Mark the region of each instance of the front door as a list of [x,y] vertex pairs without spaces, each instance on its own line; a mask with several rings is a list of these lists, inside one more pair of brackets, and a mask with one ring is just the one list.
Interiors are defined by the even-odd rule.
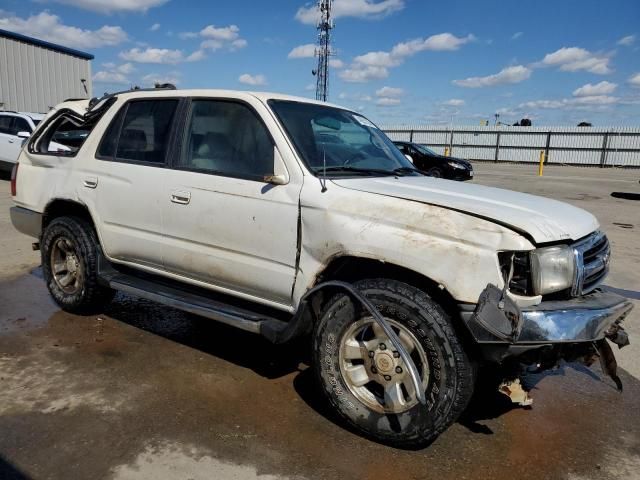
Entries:
[[301,182],[290,181],[282,185],[267,183],[264,179],[285,168],[270,133],[255,110],[244,102],[212,99],[194,99],[190,106],[180,152],[174,160],[173,169],[167,179],[163,201],[165,242],[165,267],[168,271],[206,283],[214,288],[290,306],[296,265],[298,206]]
[[23,140],[22,138],[18,137],[17,133],[24,131],[31,132],[31,128],[25,120],[21,118],[8,115],[0,115],[0,161],[14,163],[17,161],[22,146]]

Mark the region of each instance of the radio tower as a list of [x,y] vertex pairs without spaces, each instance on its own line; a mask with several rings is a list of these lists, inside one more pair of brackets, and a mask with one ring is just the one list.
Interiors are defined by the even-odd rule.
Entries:
[[316,51],[318,58],[317,69],[312,72],[316,76],[316,100],[326,101],[328,96],[329,68],[329,58],[332,54],[330,44],[330,33],[333,28],[331,21],[331,10],[332,0],[319,0],[318,5],[320,12],[320,20],[317,27],[318,31],[318,47]]

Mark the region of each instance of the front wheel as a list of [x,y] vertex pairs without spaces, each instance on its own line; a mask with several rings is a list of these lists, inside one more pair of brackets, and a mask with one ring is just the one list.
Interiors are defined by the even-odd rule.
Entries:
[[421,388],[426,392],[427,406],[420,404],[407,368],[389,339],[371,316],[345,294],[336,295],[327,304],[315,329],[314,342],[314,367],[321,386],[329,402],[350,425],[363,434],[381,442],[405,448],[416,448],[428,444],[453,423],[464,410],[472,394],[475,377],[474,365],[467,356],[445,312],[428,295],[412,286],[393,280],[379,279],[359,281],[356,286],[369,298],[391,326],[409,353],[420,374]]
[[434,167],[430,169],[429,169],[427,173],[431,176],[435,178],[441,178],[443,177],[443,173],[442,172],[439,168],[435,167]]

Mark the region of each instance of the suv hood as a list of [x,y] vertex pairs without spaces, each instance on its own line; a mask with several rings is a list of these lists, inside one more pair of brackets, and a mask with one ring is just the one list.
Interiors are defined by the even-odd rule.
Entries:
[[597,230],[599,225],[595,217],[590,213],[566,203],[546,198],[508,190],[427,177],[386,177],[376,178],[335,179],[331,182],[345,188],[374,194],[383,195],[439,206],[481,217],[506,226],[529,236],[538,244],[566,240],[577,240]]

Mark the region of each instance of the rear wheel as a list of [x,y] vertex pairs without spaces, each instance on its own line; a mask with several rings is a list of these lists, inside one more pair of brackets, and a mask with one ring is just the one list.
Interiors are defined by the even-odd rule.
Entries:
[[346,295],[338,294],[329,301],[315,329],[314,342],[314,366],[318,379],[329,402],[350,425],[360,432],[378,441],[396,446],[413,448],[427,445],[455,421],[465,408],[472,394],[476,368],[467,356],[444,311],[425,293],[409,285],[390,279],[359,281],[356,285],[371,300],[390,325],[410,355],[420,374],[421,380],[420,388],[426,392],[427,406],[418,402],[415,388],[406,366],[384,332],[370,315]]
[[62,309],[75,313],[92,313],[99,310],[112,299],[115,293],[113,290],[98,284],[98,259],[101,252],[93,227],[83,219],[75,217],[60,217],[51,221],[45,230],[41,242],[41,250],[43,275],[50,293],[53,298]]

